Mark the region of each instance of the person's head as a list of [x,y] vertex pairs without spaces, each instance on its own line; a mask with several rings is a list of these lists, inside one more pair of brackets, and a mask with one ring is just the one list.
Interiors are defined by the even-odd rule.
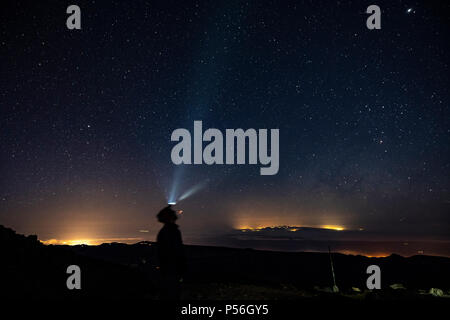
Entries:
[[177,219],[178,218],[176,213],[171,207],[171,205],[168,205],[168,206],[164,208],[157,214],[157,218],[159,222],[166,224],[167,223],[174,223]]

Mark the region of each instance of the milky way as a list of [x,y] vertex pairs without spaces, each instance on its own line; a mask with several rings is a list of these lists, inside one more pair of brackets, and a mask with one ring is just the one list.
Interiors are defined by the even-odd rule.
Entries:
[[[112,1],[105,4],[78,1],[82,14],[82,30],[68,30],[65,25],[65,4],[42,1],[24,6],[8,0],[1,12],[0,70],[1,142],[0,223],[25,233],[37,233],[41,239],[152,239],[159,226],[153,216],[167,201],[167,196],[176,180],[179,196],[200,182],[203,188],[179,204],[185,213],[180,223],[186,238],[206,243],[210,234],[225,234],[232,229],[247,227],[339,225],[348,230],[364,230],[387,238],[448,239],[450,203],[450,169],[449,60],[448,55],[449,5],[436,2],[417,3],[378,1],[382,14],[382,30],[366,29],[366,3],[350,1],[332,2],[300,1],[284,2],[262,1],[231,4],[227,1],[181,4]],[[278,128],[280,132],[280,165],[278,175],[260,176],[259,166],[237,165],[176,167],[170,160],[171,132],[177,128],[192,128],[194,120],[201,120],[206,128]]]

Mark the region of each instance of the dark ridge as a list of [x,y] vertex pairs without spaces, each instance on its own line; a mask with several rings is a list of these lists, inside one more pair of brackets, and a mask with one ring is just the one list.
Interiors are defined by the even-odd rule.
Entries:
[[[154,242],[146,241],[133,244],[112,243],[95,246],[80,245],[74,246],[46,245],[39,242],[36,236],[24,236],[0,225],[0,244],[2,255],[1,273],[4,277],[1,294],[10,297],[43,298],[54,298],[58,299],[92,297],[113,298],[158,298],[158,272]],[[188,266],[188,270],[184,280],[184,297],[191,299],[244,299],[248,297],[258,299],[297,299],[306,295],[313,296],[321,292],[327,292],[332,285],[329,255],[325,253],[301,252],[282,252],[220,247],[185,245]],[[450,258],[420,255],[406,258],[395,254],[384,258],[372,258],[351,255],[333,254],[333,259],[337,285],[343,294],[354,294],[353,286],[366,293],[366,270],[369,265],[376,264],[382,269],[382,293],[390,297],[392,284],[402,284],[407,290],[408,294],[418,294],[420,290],[427,293],[431,287],[439,288],[447,292],[450,288]],[[67,290],[66,285],[66,268],[73,264],[80,266],[82,273],[82,290]],[[402,290],[395,290],[396,294]]]

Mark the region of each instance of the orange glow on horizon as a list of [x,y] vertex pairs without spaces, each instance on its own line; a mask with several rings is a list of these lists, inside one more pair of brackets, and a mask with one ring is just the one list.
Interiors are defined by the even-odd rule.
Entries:
[[295,225],[295,226],[273,225],[263,225],[253,226],[245,225],[241,225],[235,228],[236,229],[242,231],[259,231],[265,228],[278,228],[285,229],[292,232],[299,231],[302,227],[309,228],[326,229],[328,230],[343,231],[347,229],[343,226],[337,225],[331,225],[309,226],[301,226]]
[[346,229],[342,226],[336,225],[321,225],[320,228],[325,229],[333,230],[338,231],[342,231]]
[[242,231],[246,230],[251,231],[259,231],[263,229],[264,228],[266,227],[256,227],[246,226],[242,226],[238,228],[238,230],[242,230]]
[[54,239],[50,239],[48,240],[40,241],[46,245],[80,245],[85,244],[83,245],[88,245],[92,244],[90,240],[86,239],[80,239],[64,240]]
[[389,256],[392,254],[386,253],[373,253],[375,254],[367,255],[367,254],[364,256],[371,258],[384,258]]
[[293,232],[297,231],[301,229],[301,227],[297,226],[293,227],[287,226],[267,226],[255,227],[243,226],[243,227],[236,229],[244,232],[249,231],[253,232],[257,232],[262,230],[266,228],[283,229],[287,231]]
[[342,254],[351,255],[361,255],[370,258],[384,258],[389,256],[393,253],[379,252],[368,253],[366,252],[360,252],[352,250],[339,250],[335,252],[337,252]]
[[103,243],[119,242],[126,243],[135,243],[144,240],[143,238],[114,238],[102,239],[96,238],[98,239],[56,239],[40,240],[43,244],[48,245],[67,245],[71,246],[80,245],[99,245]]

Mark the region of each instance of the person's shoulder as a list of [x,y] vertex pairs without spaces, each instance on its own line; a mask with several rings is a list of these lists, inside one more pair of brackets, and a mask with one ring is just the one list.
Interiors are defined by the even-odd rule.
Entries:
[[168,227],[168,230],[171,234],[176,235],[174,234],[178,235],[181,235],[181,231],[179,230],[179,226],[176,224],[172,224]]
[[160,232],[166,233],[179,232],[180,232],[179,229],[178,225],[177,225],[173,223],[168,223],[163,226],[163,228],[161,228]]

